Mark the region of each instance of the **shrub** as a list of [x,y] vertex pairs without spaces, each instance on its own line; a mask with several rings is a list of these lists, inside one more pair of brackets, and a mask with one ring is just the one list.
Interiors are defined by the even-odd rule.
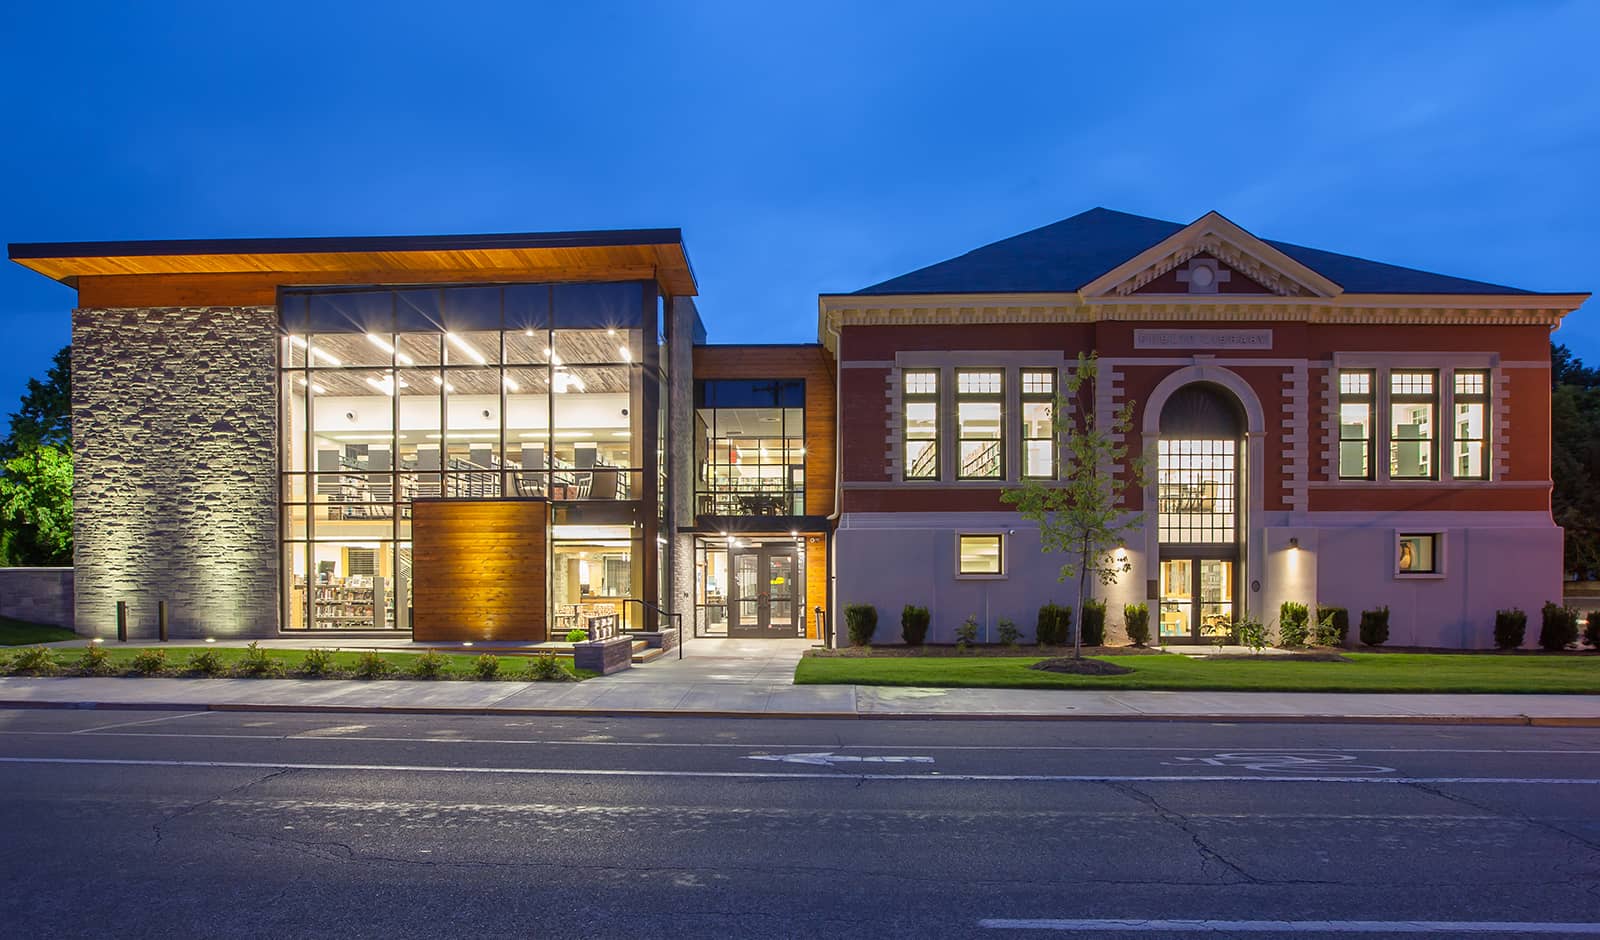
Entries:
[[498,677],[501,662],[497,656],[490,654],[481,654],[473,662],[473,671],[477,678],[483,680],[492,680]]
[[185,666],[186,671],[202,676],[217,676],[226,671],[226,667],[215,650],[208,649],[191,655]]
[[12,666],[12,659],[8,654],[0,653],[0,675],[10,674]]
[[1524,642],[1527,620],[1527,614],[1518,607],[1507,610],[1497,610],[1494,625],[1494,642],[1496,647],[1502,649],[1514,649],[1520,647]]
[[530,661],[528,671],[528,676],[531,681],[566,681],[575,677],[570,671],[566,669],[554,654],[535,654]]
[[1546,601],[1542,609],[1542,619],[1539,644],[1545,651],[1561,651],[1568,645],[1576,642],[1578,638],[1578,616],[1576,610]]
[[135,673],[144,676],[158,676],[168,669],[169,663],[166,651],[159,649],[147,648],[139,651],[130,662],[130,666]]
[[15,673],[45,676],[55,674],[59,668],[50,649],[40,646],[36,646],[21,651],[12,662],[12,668]]
[[877,626],[878,612],[874,606],[866,604],[853,604],[847,606],[845,610],[847,629],[850,641],[853,646],[869,646]]
[[1386,605],[1375,609],[1362,611],[1359,627],[1359,636],[1362,643],[1368,646],[1377,646],[1386,642],[1389,636],[1389,609]]
[[997,630],[998,637],[1001,643],[1008,647],[1016,647],[1021,633],[1013,621],[1009,619],[1003,618],[998,621]]
[[1591,647],[1600,648],[1600,611],[1591,611],[1587,617],[1584,635]]
[[970,645],[976,642],[978,628],[976,617],[970,616],[956,629],[957,643],[958,649],[964,650]]
[[393,670],[393,665],[381,655],[374,651],[367,651],[358,656],[353,672],[357,678],[366,679],[379,679],[388,676]]
[[448,657],[437,651],[430,650],[418,656],[412,661],[411,674],[419,678],[428,679],[438,678],[447,672],[450,661]]
[[1125,627],[1130,641],[1137,647],[1144,647],[1150,639],[1149,622],[1149,610],[1147,604],[1143,603],[1125,605],[1124,610]]
[[1096,647],[1104,645],[1105,633],[1106,605],[1103,601],[1089,600],[1084,603],[1082,629],[1082,641],[1083,645]]
[[1306,604],[1286,600],[1280,607],[1279,641],[1281,646],[1290,647],[1305,646],[1309,634],[1309,612]]
[[588,642],[589,636],[586,630],[579,628],[573,628],[568,631],[565,637],[565,642],[572,643]]
[[1317,610],[1317,619],[1313,627],[1313,642],[1320,646],[1342,647],[1347,640],[1349,623],[1348,609],[1340,607],[1323,607],[1319,606]]
[[1036,628],[1036,640],[1039,645],[1064,645],[1068,638],[1072,620],[1072,609],[1051,603],[1047,603],[1040,608]]
[[87,676],[102,676],[112,674],[115,670],[111,663],[109,653],[101,646],[97,644],[90,644],[74,664],[75,669],[79,674]]
[[924,644],[929,629],[931,618],[929,610],[925,607],[920,607],[907,604],[902,611],[902,637],[906,645],[913,646],[919,646]]
[[334,654],[331,650],[313,648],[307,651],[300,665],[300,671],[305,675],[318,677],[328,675],[334,671]]
[[1232,636],[1239,644],[1249,648],[1255,653],[1259,653],[1268,645],[1266,627],[1261,621],[1245,616],[1235,621],[1232,627]]
[[271,677],[281,674],[283,670],[282,664],[266,650],[260,648],[257,642],[251,642],[235,667],[235,674],[244,677]]

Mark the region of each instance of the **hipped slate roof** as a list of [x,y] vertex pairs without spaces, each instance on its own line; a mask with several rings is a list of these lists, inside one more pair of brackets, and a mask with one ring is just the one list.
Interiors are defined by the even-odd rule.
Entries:
[[[1076,291],[1118,265],[1184,229],[1186,225],[1097,207],[1066,219],[970,251],[964,254],[853,292],[862,295],[996,293],[1066,293]],[[1530,291],[1391,265],[1277,241],[1262,241],[1353,293],[1402,294],[1526,294]]]

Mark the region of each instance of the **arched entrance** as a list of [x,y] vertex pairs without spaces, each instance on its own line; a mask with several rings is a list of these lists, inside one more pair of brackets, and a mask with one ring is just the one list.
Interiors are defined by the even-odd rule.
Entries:
[[1207,643],[1227,634],[1236,615],[1242,611],[1240,550],[1246,480],[1245,465],[1246,413],[1238,397],[1225,387],[1201,380],[1184,385],[1169,396],[1160,410],[1156,474],[1159,542],[1159,634],[1162,644]]

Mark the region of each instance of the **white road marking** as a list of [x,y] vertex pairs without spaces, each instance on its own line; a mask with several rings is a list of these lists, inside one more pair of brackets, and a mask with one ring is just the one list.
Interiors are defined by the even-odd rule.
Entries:
[[764,755],[747,755],[746,759],[764,761],[824,766],[831,766],[838,763],[935,763],[934,758],[925,756],[839,755],[831,752],[796,753]]
[[1002,919],[980,919],[979,926],[988,929],[1011,929],[1092,932],[1164,932],[1181,933],[1202,932],[1226,935],[1245,933],[1447,934],[1452,935],[1477,934],[1600,935],[1600,923],[1490,922],[1462,921],[1301,921],[1169,919]]
[[[64,734],[79,735],[99,732],[110,729],[135,726],[180,719],[215,714],[208,711],[198,711],[172,715],[164,715],[159,717],[114,723],[76,730]],[[185,735],[171,735],[179,738]]]
[[223,769],[308,770],[522,775],[533,776],[599,776],[610,777],[798,780],[809,779],[854,781],[1114,783],[1286,783],[1484,785],[1600,785],[1600,778],[1421,777],[1245,776],[1202,775],[1188,776],[1131,775],[961,774],[852,774],[803,772],[695,771],[622,769],[544,768],[278,762],[265,761],[245,762],[139,759],[27,757],[0,757],[0,763],[31,765],[128,766]]
[[1200,764],[1215,767],[1232,767],[1260,772],[1300,773],[1322,771],[1333,771],[1345,774],[1375,774],[1395,772],[1395,768],[1355,763],[1358,759],[1355,755],[1330,751],[1265,749],[1215,753],[1208,757],[1179,756],[1172,761],[1161,762],[1163,766],[1193,766]]

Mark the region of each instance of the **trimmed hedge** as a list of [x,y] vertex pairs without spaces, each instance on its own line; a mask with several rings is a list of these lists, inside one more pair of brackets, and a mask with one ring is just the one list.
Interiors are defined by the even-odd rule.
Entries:
[[1545,651],[1560,651],[1569,644],[1577,642],[1579,634],[1577,610],[1546,601],[1542,609],[1542,619],[1539,644]]
[[1086,646],[1104,646],[1105,633],[1106,605],[1104,601],[1090,600],[1083,604],[1082,644]]
[[1362,643],[1369,646],[1377,646],[1386,642],[1389,636],[1389,609],[1386,605],[1375,609],[1362,611],[1359,627],[1359,636]]
[[1318,606],[1317,611],[1317,619],[1313,627],[1315,644],[1322,646],[1343,647],[1347,641],[1349,629],[1349,613],[1346,608],[1338,607]]
[[913,646],[924,645],[931,621],[930,611],[926,608],[907,604],[903,609],[901,618],[902,628],[902,638],[906,645]]
[[1125,605],[1124,610],[1125,627],[1130,640],[1134,646],[1143,647],[1147,644],[1150,638],[1149,621],[1149,609],[1145,603]]
[[855,646],[866,646],[870,644],[877,627],[878,613],[874,606],[866,604],[853,604],[846,606],[845,611],[848,633],[851,644]]
[[1502,649],[1518,649],[1524,642],[1527,623],[1527,614],[1519,608],[1497,610],[1494,625],[1494,642],[1496,647]]
[[1041,645],[1063,645],[1067,642],[1070,632],[1073,613],[1071,608],[1049,603],[1039,609],[1036,627],[1036,642]]
[[1591,611],[1587,617],[1584,633],[1587,640],[1592,647],[1600,648],[1600,611]]

